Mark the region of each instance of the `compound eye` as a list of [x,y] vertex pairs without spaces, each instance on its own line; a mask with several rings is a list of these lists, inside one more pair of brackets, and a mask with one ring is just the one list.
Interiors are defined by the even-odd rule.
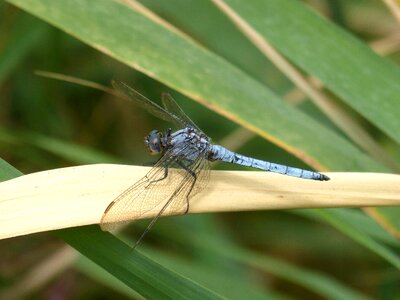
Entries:
[[154,130],[146,137],[145,142],[151,154],[157,154],[161,152],[163,147],[162,144],[162,133],[156,130]]

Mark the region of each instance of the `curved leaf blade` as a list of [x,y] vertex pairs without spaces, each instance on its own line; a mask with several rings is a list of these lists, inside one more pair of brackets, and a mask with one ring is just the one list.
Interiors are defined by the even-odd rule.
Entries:
[[101,231],[98,226],[84,226],[86,227],[72,228],[56,231],[57,235],[80,252],[118,278],[123,282],[143,296],[149,299],[222,299],[222,298],[203,287],[190,280],[179,275],[165,268],[144,256],[137,251],[132,252],[130,247],[122,242],[112,235]]
[[175,33],[146,17],[117,2],[102,0],[98,0],[95,5],[89,0],[54,1],[48,0],[8,0],[12,3],[22,8],[73,35],[96,48],[197,100],[216,111],[272,141],[303,160],[315,168],[322,170],[327,169],[352,170],[370,170],[381,171],[386,170],[369,158],[339,135],[324,127],[298,110],[284,103],[274,94],[264,86],[218,56]]
[[400,110],[400,68],[390,61],[377,55],[369,47],[334,24],[326,20],[308,8],[302,2],[289,0],[255,1],[251,5],[239,0],[225,0],[229,5],[257,31],[275,46],[282,53],[299,67],[310,74],[319,78],[331,90],[372,123],[400,144],[400,120],[399,116]]

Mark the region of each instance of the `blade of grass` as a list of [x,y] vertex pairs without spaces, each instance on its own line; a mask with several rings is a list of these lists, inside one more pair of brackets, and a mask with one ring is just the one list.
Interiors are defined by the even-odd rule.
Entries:
[[400,171],[400,166],[392,159],[388,155],[382,148],[363,127],[358,124],[347,112],[332,101],[322,90],[315,87],[309,82],[305,76],[292,65],[262,36],[245,20],[240,17],[237,13],[222,0],[212,0],[232,21],[255,46],[268,58],[306,95],[329,117],[331,121],[355,142],[359,146],[376,160],[381,162],[396,171]]
[[327,275],[320,272],[302,267],[298,267],[294,265],[277,258],[240,247],[229,240],[218,238],[218,234],[209,234],[209,230],[206,231],[196,230],[196,235],[193,235],[193,226],[180,226],[178,234],[171,237],[171,228],[158,229],[157,231],[169,239],[174,239],[179,245],[183,244],[187,247],[192,246],[193,252],[205,255],[208,253],[220,261],[224,259],[249,266],[281,278],[305,288],[319,295],[325,299],[368,299],[365,295],[339,282]]
[[152,261],[137,251],[132,252],[130,247],[119,240],[110,234],[101,231],[98,226],[88,226],[86,227],[65,229],[54,232],[58,236],[98,265],[110,272],[131,288],[135,290],[146,298],[151,299],[223,299],[206,288],[205,288],[192,281],[173,272]]
[[[0,57],[0,85],[11,71],[28,55],[30,50],[39,43],[41,43],[47,32],[47,28],[41,23],[31,17],[26,15],[22,15],[17,19],[15,24],[10,27],[12,32],[7,34],[12,38],[7,41],[5,46],[2,46],[2,51]],[[30,28],[30,30],[26,32],[26,28]]]
[[317,169],[337,168],[343,170],[386,170],[331,130],[326,129],[298,110],[282,103],[273,93],[243,72],[219,57],[178,34],[119,3],[111,1],[98,0],[95,7],[89,0],[79,1],[75,0],[58,2],[46,0],[10,0],[9,2],[19,6],[57,26],[96,48],[121,61],[176,89],[277,144],[292,153]]
[[0,182],[12,179],[23,175],[23,173],[19,171],[12,166],[7,162],[1,158],[0,159]]
[[398,116],[400,105],[398,98],[400,94],[400,70],[396,65],[374,53],[369,47],[309,9],[302,2],[287,0],[255,1],[250,5],[245,5],[243,1],[233,0],[224,1],[260,34],[284,55],[304,71],[318,78],[344,101],[372,123],[400,144],[400,120]]
[[[222,57],[266,85],[275,87],[278,80],[280,88],[286,87],[287,82],[283,76],[277,77],[276,71],[272,64],[264,58],[256,48],[240,33],[236,29],[216,7],[209,1],[185,0],[170,0],[167,2],[155,0],[146,0],[141,3],[190,36],[211,51]],[[203,22],[205,14],[207,17],[207,22]]]
[[[334,280],[322,273],[315,271],[308,270],[305,268],[299,268],[283,261],[255,253],[254,251],[249,251],[236,249],[233,251],[227,251],[226,256],[264,271],[270,273],[307,288],[327,299],[368,299],[367,297],[356,291],[350,289]],[[213,251],[222,251],[214,248]]]
[[[359,210],[351,209],[331,209],[327,210],[330,214],[331,218],[337,218],[339,222],[344,222],[348,224],[357,230],[362,232],[375,240],[380,243],[384,243],[396,247],[400,247],[400,241],[390,234],[383,228],[373,219]],[[317,210],[314,214],[313,210],[293,210],[290,212],[306,217],[313,219],[313,220],[324,221],[325,219],[321,217],[321,216]]]
[[0,140],[4,143],[10,142],[20,144],[28,144],[37,147],[62,158],[73,162],[81,164],[108,163],[121,163],[122,161],[112,156],[97,150],[91,148],[52,138],[46,136],[38,133],[27,131],[19,131],[4,129],[0,128]]
[[318,209],[311,212],[305,212],[306,214],[310,214],[315,217],[322,219],[329,224],[330,224],[348,236],[349,236],[355,241],[362,245],[383,258],[397,268],[400,269],[400,257],[393,251],[389,248],[381,244],[373,238],[359,229],[349,222],[349,218],[342,218],[336,215],[341,213],[334,210],[322,210]]
[[201,284],[210,288],[222,296],[227,299],[285,299],[287,298],[277,295],[279,294],[263,290],[254,284],[252,285],[235,275],[226,276],[226,270],[224,267],[218,268],[211,268],[203,262],[195,261],[178,257],[174,255],[169,254],[165,251],[161,251],[154,248],[145,247],[141,245],[140,250],[147,256],[157,262],[170,269],[172,269],[186,277],[190,278]]
[[91,81],[76,77],[58,73],[45,71],[41,70],[35,70],[35,75],[41,76],[47,78],[63,81],[95,89],[109,94],[117,97],[121,96],[112,88],[107,87],[92,81]]
[[400,240],[400,229],[399,210],[395,208],[386,209],[382,208],[377,208],[379,207],[374,208],[369,208],[364,210],[369,214],[374,217],[374,218],[378,223],[395,237]]
[[[0,214],[0,237],[3,238],[47,230],[98,223],[111,200],[116,198],[122,191],[140,179],[149,171],[149,167],[98,164],[58,169],[35,173],[0,183],[0,210],[4,213]],[[400,205],[400,175],[365,173],[330,173],[331,180],[327,182],[300,179],[266,172],[240,171],[212,171],[207,191],[191,198],[190,213],[218,212],[275,209],[325,207],[354,207],[361,206]],[[141,218],[151,218],[158,214],[160,207],[150,207],[148,212]]]
[[391,12],[397,20],[399,23],[400,21],[400,6],[399,1],[393,0],[383,0],[383,1],[387,6],[390,10]]
[[135,299],[146,299],[143,297],[134,290],[118,279],[106,271],[100,266],[88,258],[82,255],[79,255],[77,260],[73,261],[74,265],[73,267],[92,279],[96,281],[100,284],[106,286],[115,291],[130,298]]

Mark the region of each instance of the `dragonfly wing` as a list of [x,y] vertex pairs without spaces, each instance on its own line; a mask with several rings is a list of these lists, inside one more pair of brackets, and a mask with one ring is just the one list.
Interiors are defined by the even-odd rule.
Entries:
[[[150,216],[155,214],[155,211],[167,214],[178,213],[171,209],[184,206],[187,198],[178,196],[185,190],[188,181],[193,180],[187,176],[188,172],[184,169],[170,167],[178,164],[176,164],[182,153],[187,154],[192,148],[190,144],[178,150],[173,148],[166,152],[151,170],[141,179],[122,193],[114,200],[108,206],[103,215],[101,222],[101,229],[108,231],[112,231],[124,224],[128,223],[132,220],[139,218],[145,218],[147,213]],[[168,166],[168,176],[165,177],[165,167]],[[172,206],[168,205],[172,202],[183,202]]]
[[188,117],[177,103],[172,97],[171,95],[167,93],[163,93],[162,96],[162,102],[166,110],[179,118],[184,122],[186,126],[184,127],[191,127],[196,129],[200,132],[202,132],[198,126]]
[[190,171],[185,170],[185,178],[182,186],[175,197],[178,199],[172,201],[170,205],[170,210],[173,212],[177,212],[181,214],[187,212],[189,202],[191,198],[204,189],[208,182],[209,178],[210,169],[209,162],[206,158],[204,153],[198,153],[197,159],[188,166],[187,167]]
[[[203,179],[208,178],[207,174],[209,173],[208,162],[205,158],[205,152],[201,153],[197,153],[198,155],[194,162],[190,162],[190,166],[185,165],[183,169],[185,172],[182,180],[173,194],[169,197],[156,216],[151,221],[145,230],[133,246],[134,249],[157,221],[159,217],[165,213],[165,211],[169,211],[174,214],[184,213],[188,212],[189,199],[203,188],[204,188],[206,181]],[[182,167],[182,160],[180,163]],[[199,184],[197,181],[200,179]]]
[[130,101],[141,107],[150,113],[159,118],[166,121],[174,123],[178,128],[183,128],[187,126],[181,119],[150,100],[126,84],[120,81],[112,81],[112,85],[114,88],[123,99]]

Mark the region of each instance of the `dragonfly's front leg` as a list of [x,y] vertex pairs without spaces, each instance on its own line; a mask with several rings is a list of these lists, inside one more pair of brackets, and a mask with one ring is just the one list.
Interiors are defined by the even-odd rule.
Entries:
[[164,173],[163,177],[155,180],[150,181],[147,186],[146,188],[147,188],[151,185],[155,183],[163,180],[167,178],[168,174],[169,165],[167,164],[166,163],[164,169]]
[[191,175],[194,179],[190,187],[189,191],[186,196],[186,209],[184,213],[185,214],[187,214],[189,211],[189,197],[195,184],[197,179],[197,175],[190,169],[190,167],[193,163],[192,161],[190,164],[186,165],[182,162],[181,161],[177,161],[178,164]]

